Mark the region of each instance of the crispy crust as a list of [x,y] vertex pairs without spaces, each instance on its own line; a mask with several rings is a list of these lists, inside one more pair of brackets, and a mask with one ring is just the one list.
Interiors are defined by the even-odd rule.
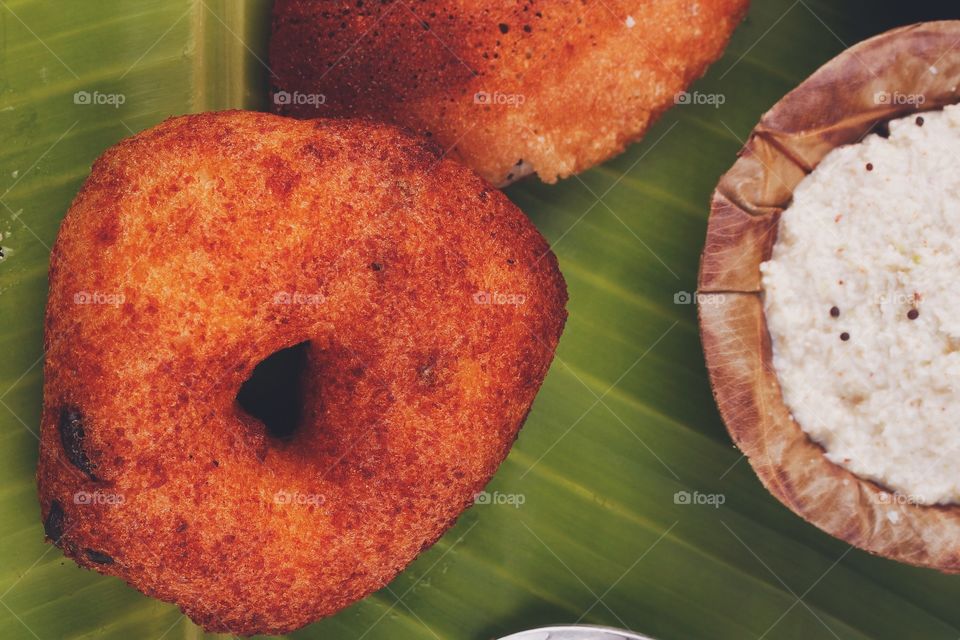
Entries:
[[[829,461],[820,447],[809,439],[786,409],[775,372],[763,308],[759,264],[769,257],[781,211],[789,205],[794,188],[833,147],[853,143],[887,121],[921,110],[936,109],[960,101],[960,55],[954,50],[960,38],[960,21],[924,23],[894,30],[853,46],[823,66],[764,115],[732,169],[722,177],[714,195],[699,279],[700,292],[724,293],[699,308],[702,342],[716,402],[731,435],[770,492],[803,518],[831,534],[865,550],[903,562],[960,573],[960,506],[927,506],[899,503],[887,490]],[[924,97],[921,105],[904,103],[911,95]]]
[[[146,594],[175,603],[207,630],[246,634],[287,632],[332,613],[383,586],[452,525],[504,459],[545,376],[565,321],[566,289],[552,252],[528,219],[489,183],[393,127],[354,121],[300,121],[246,111],[176,117],[119,144],[101,156],[63,222],[52,256],[45,334],[47,352],[38,484],[46,534],[82,566],[119,577]],[[259,361],[280,349],[309,340],[301,426],[289,442],[272,437],[236,404],[237,391]],[[477,292],[524,296],[521,304],[497,304]]]
[[[638,139],[681,92],[721,55],[732,31],[745,13],[749,0],[700,0],[693,11],[688,0],[622,0],[491,3],[480,0],[433,0],[418,3],[293,0],[275,1],[269,63],[274,72],[272,107],[279,113],[301,117],[366,115],[393,122],[434,137],[440,145],[495,184],[506,184],[534,170],[546,183],[580,172],[622,151],[627,144]],[[293,99],[294,94],[324,96],[313,101]],[[292,97],[286,104],[276,98],[281,91]],[[492,97],[485,103],[477,103],[476,95]]]

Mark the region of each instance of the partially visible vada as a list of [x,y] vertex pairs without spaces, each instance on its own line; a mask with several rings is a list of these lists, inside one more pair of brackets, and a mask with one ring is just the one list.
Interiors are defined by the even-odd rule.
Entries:
[[[511,447],[549,367],[564,324],[566,292],[554,255],[528,219],[491,185],[420,140],[387,125],[345,120],[302,121],[254,112],[222,112],[174,118],[122,142],[101,156],[63,221],[52,255],[45,331],[46,357],[38,484],[46,536],[81,566],[121,578],[148,595],[175,603],[207,631],[282,634],[337,611],[381,587],[439,538],[486,484]],[[272,391],[285,406],[269,411],[242,398],[263,362],[293,350],[298,356],[292,381]]]
[[275,0],[270,55],[273,88],[271,106],[278,113],[302,118],[368,116],[398,124],[435,139],[443,149],[499,186],[533,172],[549,184],[589,168],[623,151],[626,145],[641,138],[655,120],[720,56],[731,34],[747,10],[748,0],[552,0],[490,3],[483,0],[433,0],[411,3],[404,0],[362,1]]

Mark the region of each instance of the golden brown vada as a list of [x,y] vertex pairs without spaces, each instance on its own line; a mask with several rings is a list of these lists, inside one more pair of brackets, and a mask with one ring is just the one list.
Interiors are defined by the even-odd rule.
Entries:
[[534,171],[547,183],[580,172],[613,156],[639,137],[720,54],[746,10],[749,0],[552,0],[490,3],[482,0],[432,0],[410,3],[403,0],[355,1],[275,0],[270,53],[273,110],[300,118],[367,116],[399,124],[435,139],[442,148],[499,186]]
[[[511,447],[548,369],[565,320],[566,289],[554,256],[540,234],[521,212],[489,184],[427,144],[390,126],[347,120],[303,121],[250,112],[222,112],[174,118],[114,146],[99,159],[63,222],[52,256],[45,337],[47,351],[38,484],[46,535],[81,566],[119,577],[148,595],[177,604],[205,630],[246,634],[288,632],[348,605],[383,586],[444,532],[490,478]],[[303,369],[296,386],[298,420],[292,433],[277,434],[238,401],[238,393],[264,359],[290,348],[301,348]]]

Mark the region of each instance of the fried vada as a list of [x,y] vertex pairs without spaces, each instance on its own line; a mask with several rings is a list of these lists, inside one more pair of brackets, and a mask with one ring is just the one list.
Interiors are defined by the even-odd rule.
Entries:
[[[383,586],[450,527],[492,476],[512,445],[549,367],[564,324],[566,291],[555,257],[530,221],[502,193],[425,142],[389,126],[349,120],[298,120],[254,112],[221,112],[174,118],[118,144],[100,158],[66,216],[53,250],[45,327],[46,359],[38,485],[46,536],[81,566],[122,579],[146,594],[176,604],[207,631],[249,634],[288,632],[341,609]],[[300,371],[283,396],[293,429],[278,430],[239,399],[261,365],[290,349],[300,354]]]
[[437,141],[442,148],[495,184],[503,185],[534,172],[548,184],[582,171],[619,153],[641,137],[664,111],[686,97],[682,92],[721,55],[731,34],[747,10],[748,0],[601,0],[492,3],[479,0],[435,0],[413,3],[397,0],[377,2],[294,0],[275,0],[269,56],[272,87],[271,109],[298,118],[366,116],[402,125]]

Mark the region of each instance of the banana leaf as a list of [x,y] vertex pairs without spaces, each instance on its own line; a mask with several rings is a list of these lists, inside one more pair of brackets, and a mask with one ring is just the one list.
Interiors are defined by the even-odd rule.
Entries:
[[[290,635],[297,638],[412,639],[493,638],[542,624],[572,622],[627,627],[664,640],[768,638],[781,639],[960,638],[960,579],[868,556],[808,526],[767,494],[729,439],[712,402],[700,351],[692,296],[711,192],[762,112],[809,73],[851,43],[894,26],[924,19],[960,17],[960,10],[945,3],[886,0],[757,0],[726,53],[691,90],[723,98],[678,105],[667,113],[643,141],[604,165],[550,187],[529,180],[510,187],[507,194],[531,217],[553,245],[570,288],[570,318],[554,364],[521,436],[481,501],[462,516],[456,526],[387,587],[340,613]],[[268,0],[1,0],[0,7],[0,408],[0,638],[193,638],[205,635],[172,605],[149,599],[117,580],[79,569],[44,541],[34,483],[42,381],[42,326],[48,257],[60,221],[97,155],[117,141],[175,114],[223,108],[264,108],[269,71],[266,55],[270,8]]]

